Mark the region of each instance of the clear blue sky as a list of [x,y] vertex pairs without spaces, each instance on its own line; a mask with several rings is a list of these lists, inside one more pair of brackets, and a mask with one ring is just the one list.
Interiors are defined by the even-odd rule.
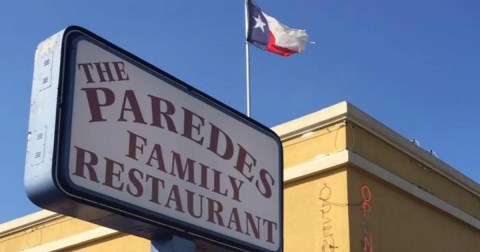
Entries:
[[[251,47],[252,101],[253,118],[270,127],[296,118],[345,100],[350,102],[405,137],[418,139],[423,148],[434,150],[441,159],[474,180],[480,183],[480,0],[404,0],[400,1],[304,0],[279,1],[257,0],[257,4],[267,13],[292,27],[306,29],[316,45],[307,45],[306,53],[285,58]],[[30,96],[35,48],[39,42],[69,25],[78,25],[88,29],[219,100],[240,111],[245,112],[244,11],[243,0],[181,1],[177,0],[135,1],[3,1],[0,12],[0,77],[2,90],[0,94],[1,137],[0,148],[1,165],[0,186],[0,223],[40,210],[27,200],[23,187],[23,179]]]

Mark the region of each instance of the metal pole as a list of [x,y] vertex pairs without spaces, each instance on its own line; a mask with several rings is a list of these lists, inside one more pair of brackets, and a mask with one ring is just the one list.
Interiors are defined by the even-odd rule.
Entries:
[[247,40],[248,36],[249,24],[248,1],[250,0],[245,0],[245,43],[246,63],[246,96],[247,116],[250,117],[251,115],[250,106],[251,108],[250,101],[250,69],[249,48],[249,44]]
[[195,252],[196,250],[195,241],[191,240],[181,237],[175,235],[171,235],[158,239],[152,239],[151,242],[151,252]]

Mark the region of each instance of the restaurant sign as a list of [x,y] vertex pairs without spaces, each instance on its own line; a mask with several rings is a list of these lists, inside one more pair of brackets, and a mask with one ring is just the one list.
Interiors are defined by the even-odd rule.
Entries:
[[264,251],[280,251],[282,247],[282,143],[273,131],[133,55],[81,27],[69,27],[39,44],[36,52],[31,101],[29,132],[25,172],[25,183],[27,194],[34,203],[44,208],[151,239],[166,234],[179,234],[190,238],[210,241],[226,246],[243,250]]

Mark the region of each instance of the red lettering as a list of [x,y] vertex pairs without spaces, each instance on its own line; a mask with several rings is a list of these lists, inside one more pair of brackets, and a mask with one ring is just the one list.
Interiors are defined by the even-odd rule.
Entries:
[[[236,200],[240,202],[240,190],[244,182],[234,177],[228,176],[230,181],[231,187],[233,190],[233,195],[232,199]],[[239,182],[237,185],[237,181]]]
[[[141,180],[143,180],[143,174],[140,170],[133,168],[129,170],[128,175],[129,179],[131,183],[127,185],[127,189],[126,189],[129,194],[136,197],[139,197],[143,195],[143,186]],[[132,185],[134,187],[135,191],[133,191],[131,185]]]
[[116,62],[99,62],[89,63],[84,63],[78,64],[78,69],[83,70],[87,79],[87,83],[95,83],[94,77],[91,71],[95,65],[96,79],[100,82],[111,82],[116,81],[114,74],[110,68],[110,64],[112,64],[114,68],[117,79],[119,81],[129,80],[129,77],[125,70],[125,66],[124,62],[118,61]]
[[227,196],[228,191],[225,189],[222,193],[221,190],[221,178],[222,180],[221,174],[222,174],[221,172],[214,169],[212,169],[213,173],[213,178],[214,182],[212,191],[223,196]]
[[[127,152],[126,156],[138,161],[137,155],[137,151],[135,150],[140,150],[140,154],[143,154],[143,151],[144,147],[147,143],[147,139],[130,131],[127,130],[127,132],[129,136],[128,153]],[[136,139],[140,139],[143,143],[139,144]]]
[[160,205],[159,199],[159,195],[160,185],[162,189],[163,188],[165,187],[164,182],[163,180],[159,179],[148,174],[147,173],[146,180],[147,184],[150,179],[151,183],[151,197],[149,201],[153,202]]
[[78,69],[81,70],[83,68],[85,75],[87,79],[87,84],[90,83],[94,83],[89,67],[93,69],[93,67],[91,63],[80,63],[82,64],[78,64]]
[[[147,124],[144,119],[138,102],[134,93],[133,90],[126,90],[125,92],[121,110],[120,119],[119,117],[118,121],[127,121],[124,117],[125,110],[126,111],[131,111],[134,117],[134,122],[137,123]],[[129,107],[127,107],[127,101],[129,105]]]
[[[178,133],[175,127],[174,121],[173,121],[172,117],[175,112],[175,108],[173,104],[170,101],[153,96],[149,95],[147,95],[151,98],[152,118],[152,123],[149,125],[155,126],[160,128],[164,128],[162,124],[162,118],[164,119],[167,125],[168,130],[175,133]],[[162,109],[165,105],[165,109],[163,111]],[[161,105],[163,104],[164,106]]]
[[122,173],[124,170],[124,165],[120,163],[115,161],[108,158],[103,158],[106,160],[105,175],[105,180],[103,184],[104,185],[117,190],[122,191],[123,189],[123,182],[119,184],[116,187],[114,184],[114,177],[117,182],[120,181],[120,177]]
[[241,225],[237,208],[233,208],[230,215],[229,222],[227,226],[227,228],[232,229],[231,224],[234,224],[235,226],[235,231],[242,233]]
[[[184,108],[182,108],[184,111],[184,130],[182,136],[183,136],[201,145],[203,144],[204,137],[202,137],[198,139],[194,139],[192,129],[195,129],[195,132],[197,135],[200,134],[200,129],[204,124],[204,118],[198,115],[191,111]],[[194,119],[194,118],[198,119],[196,124],[193,123]]]
[[250,235],[251,235],[249,232],[250,228],[248,227],[252,227],[252,232],[253,230],[254,235],[258,240],[260,236],[260,220],[261,218],[257,216],[255,216],[257,220],[255,221],[251,213],[245,212],[246,220],[246,230],[245,234]]
[[271,243],[274,244],[273,237],[273,229],[277,230],[277,223],[270,221],[266,219],[264,219],[263,222],[264,225],[267,224],[267,235],[268,233],[267,239],[266,241]]
[[[257,180],[255,184],[258,191],[266,198],[270,198],[272,195],[272,187],[273,187],[275,183],[274,179],[270,173],[266,170],[265,169],[261,169],[259,173],[260,180]],[[259,184],[260,181],[263,188],[263,191],[260,187],[260,182]]]
[[[251,173],[252,167],[256,165],[256,159],[242,147],[242,146],[238,144],[239,148],[238,154],[237,161],[234,167],[237,170],[251,183],[254,177],[253,175],[247,175],[244,170],[245,166],[247,167],[247,171]],[[249,160],[246,159],[248,158]]]
[[[91,116],[92,119],[88,122],[106,121],[107,120],[103,118],[101,111],[101,107],[111,106],[114,102],[115,98],[114,92],[107,88],[82,88],[81,90],[85,92],[87,97],[88,102]],[[100,102],[99,96],[99,92],[103,93],[103,102]]]
[[186,176],[187,177],[186,181],[191,182],[189,183],[195,184],[194,175],[194,167],[195,161],[189,158],[185,161],[185,165],[183,167],[180,154],[176,153],[177,152],[172,151],[172,165],[170,174],[174,176],[177,176],[177,174],[175,174],[175,167],[177,171],[178,172],[178,177],[184,181]]
[[[74,146],[77,152],[76,153],[75,172],[72,174],[83,178],[86,178],[85,172],[85,168],[87,168],[90,180],[99,183],[99,182],[94,166],[98,164],[98,158],[96,154],[87,150],[81,148],[76,146]],[[87,161],[86,159],[88,154],[89,160]]]
[[[92,64],[96,65],[95,66],[98,74],[99,79],[100,77],[100,82],[110,82],[115,81],[111,70],[109,64],[109,62],[97,62]],[[104,74],[106,74],[108,78],[108,81],[105,77]],[[102,70],[102,68],[101,64],[103,63],[104,68]]]
[[[195,193],[191,191],[187,190],[185,190],[187,193],[187,199],[188,213],[193,217],[197,218],[201,218],[203,214],[203,200],[204,196],[200,194],[198,194],[199,202],[197,203],[194,202],[194,197]],[[197,206],[198,206],[199,212],[198,214],[195,214],[194,207]]]
[[365,185],[362,185],[361,190],[362,200],[363,222],[364,231],[363,246],[363,251],[366,252],[372,252],[374,251],[373,246],[373,236],[368,232],[367,218],[371,211],[371,207],[370,203],[372,199],[372,194],[369,186]]
[[183,208],[180,196],[179,190],[177,185],[173,185],[170,192],[167,202],[165,206],[165,207],[172,208],[170,207],[170,203],[171,201],[175,202],[176,207],[175,210],[184,213]]
[[213,199],[207,198],[208,204],[208,216],[207,221],[212,223],[217,224],[220,226],[224,226],[224,223],[222,218],[221,213],[223,210],[223,205],[219,202]]
[[[232,141],[230,137],[223,131],[221,129],[210,123],[211,127],[210,137],[210,141],[209,146],[206,148],[211,151],[220,157],[226,160],[228,160],[232,158],[234,151],[234,149]],[[224,144],[225,146],[223,152],[224,153],[220,153],[219,148],[220,135],[223,135]]]
[[152,165],[152,161],[155,160],[157,164],[155,168],[162,171],[167,172],[165,168],[164,160],[163,158],[162,149],[160,145],[159,144],[155,144],[150,156],[146,163],[146,165],[150,166],[151,167],[155,167]]
[[365,185],[364,184],[361,188],[361,192],[363,200],[362,201],[363,217],[366,218],[367,214],[371,212],[370,202],[371,198],[371,192],[369,187]]
[[209,189],[208,186],[208,171],[209,167],[201,163],[200,162],[201,175],[200,179],[200,183],[199,186],[205,188],[205,189]]
[[372,252],[374,251],[373,246],[373,239],[372,235],[371,235],[367,232],[364,233],[363,246],[363,251],[366,252]]
[[113,65],[115,69],[117,75],[118,81],[130,80],[128,75],[125,71],[125,66],[124,62],[118,61],[120,62],[112,62]]

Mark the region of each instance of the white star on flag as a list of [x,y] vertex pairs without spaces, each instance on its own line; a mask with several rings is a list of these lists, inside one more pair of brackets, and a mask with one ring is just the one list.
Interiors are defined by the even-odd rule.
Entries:
[[255,28],[259,28],[263,31],[261,32],[265,32],[264,28],[266,24],[261,20],[260,16],[256,16],[258,17],[254,17],[256,23],[254,27]]

